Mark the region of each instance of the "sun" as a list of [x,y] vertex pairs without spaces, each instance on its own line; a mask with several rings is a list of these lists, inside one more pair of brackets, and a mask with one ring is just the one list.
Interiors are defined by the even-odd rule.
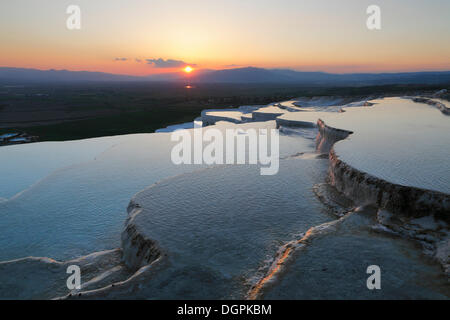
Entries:
[[186,66],[184,69],[185,72],[187,73],[191,73],[193,70],[194,69],[190,66]]

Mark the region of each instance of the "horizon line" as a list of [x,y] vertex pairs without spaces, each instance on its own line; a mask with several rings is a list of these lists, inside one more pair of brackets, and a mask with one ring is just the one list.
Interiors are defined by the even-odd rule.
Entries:
[[[375,75],[380,74],[392,74],[415,73],[422,73],[445,72],[450,72],[450,69],[425,69],[405,71],[385,71],[375,72],[371,71],[353,72],[331,72],[319,70],[311,71],[299,70],[292,68],[287,68],[279,67],[269,68],[257,67],[249,65],[250,66],[242,66],[230,68],[215,69],[209,68],[197,68],[193,71],[208,71],[215,72],[213,71],[233,70],[248,69],[271,70],[284,70],[302,73],[320,73],[336,75],[366,74],[371,74]],[[0,66],[0,69],[21,69],[25,70],[46,71],[53,71],[58,72],[62,71],[73,72],[83,72],[98,73],[122,76],[126,76],[139,78],[143,78],[151,76],[155,76],[169,74],[174,74],[178,73],[183,74],[183,70],[181,67],[179,71],[170,71],[158,73],[152,73],[144,75],[138,75],[123,73],[118,73],[103,71],[91,70],[81,69],[83,70],[65,69],[57,69],[53,68],[47,69],[43,69],[31,67],[3,66]]]

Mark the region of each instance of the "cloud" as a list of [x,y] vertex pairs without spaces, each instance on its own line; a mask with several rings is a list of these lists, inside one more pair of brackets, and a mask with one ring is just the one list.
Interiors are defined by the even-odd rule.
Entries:
[[121,62],[126,61],[129,59],[125,58],[115,58],[114,61],[120,61]]
[[152,65],[156,68],[175,68],[182,67],[188,65],[195,66],[195,64],[190,64],[183,61],[169,59],[165,60],[161,58],[157,59],[146,59],[147,63],[148,64]]
[[143,61],[141,59],[137,58],[135,60],[137,63],[141,63]]

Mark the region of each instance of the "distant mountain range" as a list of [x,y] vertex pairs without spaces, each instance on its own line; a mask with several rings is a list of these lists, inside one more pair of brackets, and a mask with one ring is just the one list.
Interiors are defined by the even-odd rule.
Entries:
[[[197,70],[189,76],[189,83],[276,83],[312,85],[355,85],[410,84],[437,84],[450,83],[450,71],[430,72],[386,73],[368,73],[336,74],[321,72],[304,72],[285,69],[266,69],[250,67],[219,70]],[[184,72],[158,74],[147,76],[136,76],[122,75],[99,72],[58,70],[46,70],[0,67],[0,81],[5,82],[82,82],[93,81],[97,82],[122,81],[186,82],[188,78]]]

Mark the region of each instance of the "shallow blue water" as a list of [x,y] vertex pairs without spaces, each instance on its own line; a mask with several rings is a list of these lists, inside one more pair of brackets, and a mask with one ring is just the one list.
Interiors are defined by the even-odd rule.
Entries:
[[[334,232],[328,235],[312,241],[307,247],[295,253],[293,261],[286,268],[278,282],[264,293],[264,299],[450,299],[450,286],[445,275],[441,271],[441,267],[428,257],[424,256],[419,247],[412,242],[392,235],[376,233],[369,226],[374,223],[368,219],[355,214]],[[369,290],[366,283],[367,279],[371,274],[367,274],[367,267],[376,264],[380,269],[380,280],[381,290]]]
[[[69,148],[63,143],[38,143],[2,149],[1,163],[7,164],[1,171],[2,176],[6,175],[8,179],[2,180],[2,190],[14,190],[9,195],[24,191],[7,201],[0,202],[0,246],[0,260],[6,260],[28,256],[43,256],[58,259],[67,259],[101,250],[120,247],[120,234],[124,224],[128,202],[139,191],[165,178],[200,169],[203,165],[173,165],[170,155],[174,142],[170,142],[170,133],[143,134],[83,140],[75,142],[68,142]],[[312,141],[298,137],[283,136],[280,141],[281,155],[290,155],[293,150],[312,150]],[[31,172],[37,159],[45,164],[38,168],[35,174],[27,177],[26,172]],[[257,166],[250,166],[248,172],[259,173]],[[12,171],[5,169],[13,166],[16,162],[16,170]],[[68,150],[72,150],[66,158],[61,156]],[[77,155],[82,151],[84,155]],[[55,154],[61,155],[55,158]]]
[[34,143],[19,145],[4,146],[0,148],[0,175],[1,179],[0,188],[0,198],[10,198],[14,196],[50,174],[54,171],[61,168],[93,160],[104,151],[125,140],[131,137],[126,135],[124,136],[106,137],[75,141]]
[[450,193],[450,148],[448,144],[450,137],[450,118],[434,107],[406,99],[396,98],[373,100],[377,104],[370,108],[348,108],[346,112],[341,115],[341,119],[333,119],[330,123],[340,128],[353,130],[354,134],[350,135],[348,139],[338,142],[335,146],[335,150],[344,161],[353,167],[393,183]]
[[135,224],[148,226],[146,235],[157,241],[161,249],[167,256],[167,267],[156,274],[137,293],[138,297],[164,299],[205,299],[244,298],[253,278],[266,268],[280,246],[311,227],[333,219],[326,211],[313,192],[312,186],[326,177],[327,160],[311,159],[281,160],[279,173],[275,176],[263,176],[245,166],[230,166],[204,170],[186,174],[160,183],[138,194],[134,201],[149,211],[135,218]]

